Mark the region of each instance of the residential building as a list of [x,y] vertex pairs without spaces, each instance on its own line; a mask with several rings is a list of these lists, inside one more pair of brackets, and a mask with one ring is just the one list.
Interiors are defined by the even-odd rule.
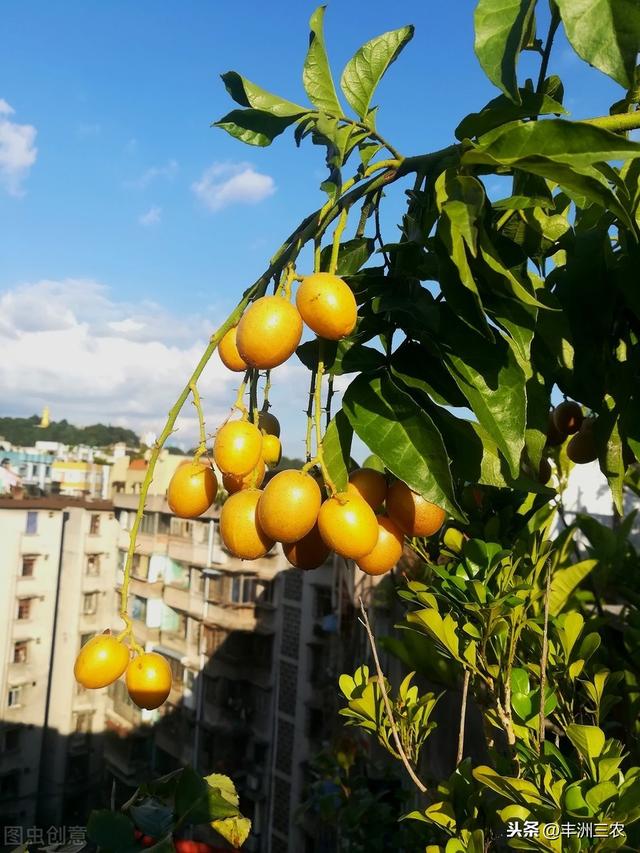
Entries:
[[99,464],[94,462],[56,459],[51,465],[52,492],[60,494],[77,497],[87,496],[108,499],[110,486],[110,466],[106,464]]
[[0,823],[6,826],[62,826],[82,823],[102,784],[100,734],[104,729],[104,695],[80,689],[73,677],[73,663],[84,640],[113,624],[113,589],[116,574],[115,545],[118,528],[110,502],[79,500],[58,496],[18,499],[0,498],[0,580],[4,602],[0,612]]

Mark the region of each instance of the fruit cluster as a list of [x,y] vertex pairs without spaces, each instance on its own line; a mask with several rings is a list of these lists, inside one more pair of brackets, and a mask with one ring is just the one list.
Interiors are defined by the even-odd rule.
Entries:
[[[279,541],[291,566],[307,570],[319,568],[332,552],[354,561],[365,574],[380,575],[391,570],[402,556],[405,536],[420,537],[436,534],[444,522],[445,511],[413,492],[400,479],[390,483],[382,472],[365,467],[351,472],[345,492],[336,491],[323,462],[319,417],[322,371],[318,368],[315,405],[317,419],[316,458],[311,460],[308,436],[308,461],[302,470],[283,470],[274,474],[263,489],[267,467],[276,467],[281,459],[280,423],[268,410],[268,400],[259,413],[254,405],[249,412],[242,401],[245,383],[251,375],[257,382],[258,370],[271,370],[291,357],[300,343],[304,322],[320,339],[337,341],[353,332],[357,319],[357,305],[352,291],[340,277],[323,271],[300,279],[294,306],[288,297],[294,276],[291,271],[284,288],[251,303],[237,325],[225,333],[218,346],[221,359],[229,370],[246,373],[235,406],[242,413],[240,419],[228,419],[216,432],[211,462],[208,458],[203,418],[196,389],[192,388],[201,426],[201,444],[194,458],[177,467],[166,492],[170,510],[181,518],[197,518],[210,508],[219,494],[218,469],[227,495],[220,514],[220,535],[228,551],[242,560],[260,559]],[[154,652],[144,652],[133,640],[130,621],[126,615],[126,595],[123,595],[123,616],[128,626],[120,637],[99,634],[83,647],[75,664],[75,678],[86,687],[97,688],[109,685],[126,672],[126,684],[132,699],[139,707],[154,709],[163,703],[171,690],[171,671],[164,657]],[[122,640],[131,635],[131,648]]]
[[124,675],[129,696],[138,707],[151,710],[157,708],[165,702],[170,693],[172,680],[170,667],[163,655],[153,652],[139,653],[132,657],[130,647],[119,638],[106,633],[95,636],[82,647],[74,665],[74,677],[83,687],[91,689],[105,688]]
[[[428,536],[438,531],[444,520],[444,511],[415,494],[400,480],[388,487],[386,475],[372,469],[360,469],[351,473],[346,492],[334,492],[323,476],[323,470],[307,466],[301,470],[284,470],[276,473],[262,490],[267,466],[277,465],[280,458],[280,424],[266,408],[252,419],[228,420],[217,432],[213,446],[213,461],[222,474],[222,483],[229,496],[221,508],[220,535],[227,549],[239,559],[252,560],[262,557],[279,541],[290,564],[300,569],[315,569],[324,563],[332,551],[355,561],[362,571],[375,575],[390,571],[402,555],[404,536]],[[340,277],[327,273],[316,273],[302,279],[294,305],[281,295],[263,296],[249,307],[236,327],[229,330],[221,340],[219,351],[222,362],[231,370],[270,369],[290,358],[300,342],[304,323],[321,338],[336,341],[352,333],[357,319],[357,306],[351,290]],[[195,459],[178,468],[168,488],[168,501],[173,513],[190,519],[204,512],[214,502],[219,484],[212,465]]]
[[550,413],[547,432],[547,445],[551,447],[557,447],[563,444],[571,436],[566,450],[568,458],[576,464],[585,464],[595,461],[598,457],[598,452],[593,431],[595,419],[590,417],[585,418],[581,407],[577,402],[566,400],[561,403]]

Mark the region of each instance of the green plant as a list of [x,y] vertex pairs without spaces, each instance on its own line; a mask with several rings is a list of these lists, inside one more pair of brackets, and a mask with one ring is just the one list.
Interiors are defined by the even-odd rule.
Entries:
[[[191,767],[187,766],[139,787],[128,801],[117,811],[102,810],[91,812],[87,827],[88,838],[101,850],[116,853],[133,852],[144,847],[154,853],[166,853],[175,849],[174,843],[177,836],[189,827],[208,824],[235,848],[240,847],[248,836],[252,823],[239,812],[239,799],[232,781],[224,775],[214,774],[201,778]],[[141,835],[154,839],[153,845],[143,845]]]
[[[537,35],[547,5],[531,0],[479,0],[475,14],[475,49],[481,65],[502,93],[460,121],[451,144],[438,151],[405,157],[378,129],[375,87],[413,35],[410,25],[374,38],[359,49],[343,70],[337,95],[323,37],[323,6],[314,12],[302,79],[310,104],[301,105],[268,92],[232,70],[222,78],[237,107],[215,125],[246,144],[266,146],[291,126],[298,146],[306,139],[325,150],[328,174],[321,186],[327,200],[295,229],[214,335],[174,407],[148,463],[125,568],[121,613],[130,634],[126,590],[138,529],[157,457],[190,393],[201,416],[196,386],[203,368],[226,333],[236,326],[239,355],[249,367],[236,402],[245,422],[257,413],[258,371],[282,364],[299,342],[302,322],[289,300],[295,281],[305,281],[295,266],[305,245],[313,247],[313,271],[348,284],[357,304],[357,320],[349,337],[303,343],[296,354],[311,371],[305,470],[319,469],[329,498],[320,512],[319,534],[331,526],[332,548],[349,557],[365,556],[364,534],[376,521],[364,502],[348,542],[333,535],[344,521],[353,434],[377,456],[376,464],[437,512],[454,521],[442,538],[410,540],[424,573],[401,591],[410,608],[402,627],[419,635],[420,644],[402,646],[406,662],[426,648],[447,684],[456,683],[482,708],[492,766],[469,768],[461,733],[455,774],[435,787],[439,798],[413,813],[452,836],[446,850],[478,850],[505,843],[525,849],[561,849],[562,843],[503,837],[495,818],[530,814],[547,821],[562,813],[631,823],[636,819],[637,768],[623,767],[622,747],[602,730],[613,707],[611,689],[630,679],[597,655],[602,619],[595,594],[584,597],[600,558],[573,559],[573,529],[548,537],[557,491],[564,486],[571,462],[597,458],[621,515],[624,483],[638,487],[633,467],[640,458],[638,383],[640,314],[635,275],[640,257],[640,145],[627,134],[640,126],[636,62],[640,40],[640,12],[632,2],[551,0],[547,35]],[[393,703],[379,665],[374,677],[361,668],[346,689],[352,721],[370,730],[402,761],[422,793],[430,791],[413,768],[429,728],[429,699],[405,681]],[[596,118],[568,119],[561,79],[548,73],[554,37],[560,25],[579,57],[623,86],[620,99]],[[562,445],[567,436],[550,428],[551,395],[569,397],[586,417],[570,452]],[[382,237],[379,212],[384,197],[411,176],[399,240]],[[258,495],[249,490],[232,496],[223,509],[223,519],[241,505],[253,540],[245,556],[262,555],[269,546],[254,524]],[[523,50],[541,54],[538,80],[518,81],[516,65]],[[333,378],[356,373],[333,415]],[[486,189],[494,176],[511,178],[511,192],[501,199]],[[272,313],[289,333],[266,338]],[[258,449],[235,472],[244,476],[258,462]],[[554,459],[555,486],[544,485],[549,457]],[[624,843],[617,837],[596,841],[596,850]],[[565,849],[579,850],[583,840],[571,836]],[[636,611],[629,608],[629,627],[637,626]],[[249,411],[242,402],[249,384]]]

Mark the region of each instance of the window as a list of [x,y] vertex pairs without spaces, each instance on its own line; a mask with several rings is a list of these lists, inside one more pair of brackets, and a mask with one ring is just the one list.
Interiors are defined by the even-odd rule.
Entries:
[[38,515],[37,511],[28,511],[26,519],[26,534],[32,535],[37,534],[37,527]]
[[20,706],[21,692],[21,687],[10,687],[8,691],[8,698],[7,703],[9,707],[15,708]]
[[20,743],[20,730],[17,728],[12,728],[6,729],[0,734],[0,744],[2,748],[0,752],[8,752],[19,749]]
[[92,631],[88,633],[82,633],[80,636],[80,645],[81,649],[89,640],[91,640],[94,635]]
[[20,771],[15,770],[10,773],[0,776],[0,797],[9,799],[18,797],[19,791],[19,777]]
[[36,562],[36,556],[26,555],[22,557],[21,572],[21,577],[32,577],[34,574],[34,570]]
[[17,664],[22,664],[27,663],[28,657],[28,641],[19,641],[14,643],[13,656],[13,662]]
[[326,587],[315,587],[314,592],[314,618],[318,619],[329,615],[333,612],[332,599],[332,593],[330,588]]
[[98,598],[98,592],[93,592],[84,594],[83,599],[83,611],[82,611],[84,615],[93,615],[97,612]]
[[170,531],[170,524],[171,516],[164,514],[158,514],[158,526],[157,533],[161,535],[168,535]]
[[99,535],[100,529],[100,522],[101,518],[99,514],[92,514],[90,520],[90,524],[89,535]]
[[230,599],[232,603],[242,604],[255,602],[256,598],[256,578],[253,576],[235,575],[232,580],[231,592]]
[[134,595],[131,599],[131,614],[133,619],[143,622],[146,622],[147,603],[147,599]]
[[184,670],[185,668],[179,660],[172,658],[166,658],[170,666],[172,674],[172,684],[176,689],[182,685],[184,677]]
[[96,577],[100,575],[100,554],[91,554],[87,556],[86,568],[85,571],[86,575]]
[[226,631],[216,627],[204,626],[204,638],[205,654],[209,655],[213,655],[224,642],[228,635]]
[[140,529],[141,532],[147,534],[155,534],[155,514],[151,514],[145,513],[142,518]]
[[87,733],[91,732],[93,714],[91,713],[82,712],[82,713],[75,713],[75,732],[80,733]]
[[188,620],[186,613],[179,611],[175,611],[178,618],[176,626],[167,630],[167,633],[185,640],[187,638]]
[[273,603],[273,582],[261,580],[257,582],[256,597],[257,602],[261,604],[269,604]]
[[199,595],[204,596],[205,588],[205,575],[202,570],[196,567],[191,567],[190,574],[190,587],[192,591],[196,591]]
[[22,598],[18,600],[17,617],[18,620],[27,620],[31,617],[31,612],[32,598]]

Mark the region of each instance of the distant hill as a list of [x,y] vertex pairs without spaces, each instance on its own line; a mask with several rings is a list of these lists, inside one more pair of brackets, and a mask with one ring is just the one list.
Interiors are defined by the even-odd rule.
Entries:
[[69,423],[64,419],[57,422],[51,422],[48,427],[40,429],[40,416],[34,415],[28,418],[22,418],[0,417],[0,435],[13,444],[20,446],[33,446],[38,440],[58,442],[69,445],[77,445],[81,444],[97,447],[104,447],[119,442],[124,442],[130,446],[140,446],[140,439],[133,431],[121,427],[99,424],[82,427],[77,427]]

